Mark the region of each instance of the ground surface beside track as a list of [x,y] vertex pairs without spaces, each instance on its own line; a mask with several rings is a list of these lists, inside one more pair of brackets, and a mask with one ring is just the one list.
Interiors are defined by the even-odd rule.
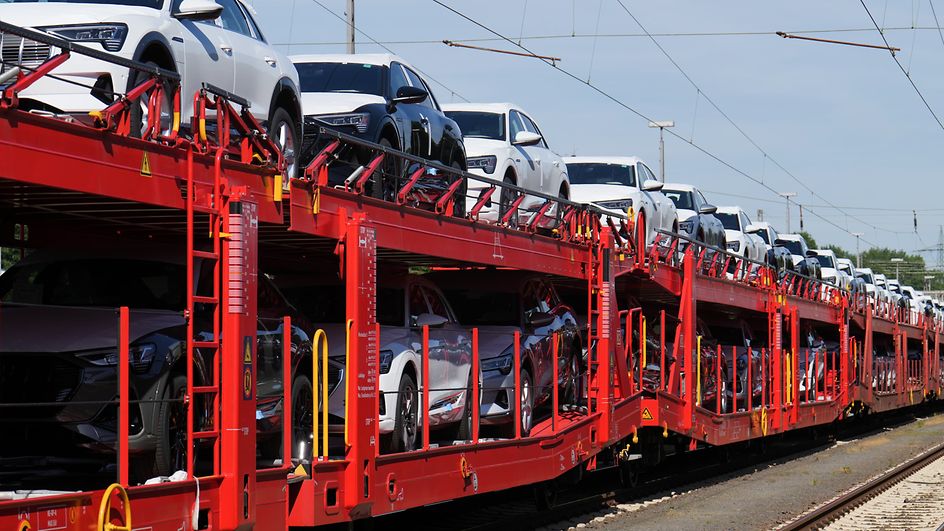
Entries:
[[[944,440],[944,416],[939,415],[932,418],[917,420],[901,426],[847,441],[841,440],[819,451],[775,464],[764,465],[683,488],[676,493],[663,493],[650,498],[621,503],[615,507],[571,519],[548,529],[587,528],[607,530],[636,529],[765,529],[774,528],[928,449]],[[941,514],[944,519],[944,507],[940,507]]]

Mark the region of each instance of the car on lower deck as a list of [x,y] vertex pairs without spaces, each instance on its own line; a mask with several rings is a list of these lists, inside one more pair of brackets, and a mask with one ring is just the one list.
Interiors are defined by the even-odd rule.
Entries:
[[[534,120],[519,106],[512,103],[456,103],[443,105],[445,115],[457,123],[462,131],[467,153],[467,163],[470,173],[494,179],[505,183],[552,196],[567,199],[571,197],[571,192],[567,169],[560,156],[551,150],[544,135]],[[489,220],[501,220],[519,194],[507,187],[494,192],[490,208],[483,209],[481,218]],[[490,186],[483,182],[472,180],[468,184],[467,210],[471,210],[478,200],[481,193]],[[525,196],[517,210],[525,215],[539,209],[546,200],[535,196]],[[556,208],[552,207],[549,215],[556,213]]]
[[677,210],[679,222],[679,232],[689,238],[707,245],[722,249],[726,248],[725,231],[721,221],[713,214],[717,211],[717,207],[709,203],[700,190],[689,184],[666,183],[661,192],[674,203]]
[[[543,276],[525,272],[484,270],[480,271],[447,271],[431,273],[430,278],[442,287],[455,306],[464,325],[478,327],[482,380],[482,404],[480,414],[481,424],[506,426],[506,435],[513,434],[516,411],[521,415],[521,435],[528,435],[535,423],[535,411],[550,403],[555,384],[559,390],[559,404],[576,405],[581,395],[580,376],[583,372],[581,339],[576,316],[572,308],[560,299],[553,285]],[[514,336],[517,331],[520,335],[520,363],[521,407],[515,407]],[[558,382],[553,381],[553,339],[556,332],[558,339]]]
[[[387,54],[315,54],[290,56],[299,73],[302,109],[304,114],[305,134],[302,149],[302,160],[305,165],[334,139],[319,132],[323,128],[333,129],[393,150],[397,150],[462,171],[467,170],[466,153],[461,130],[456,122],[444,114],[429,85],[414,67],[398,56]],[[387,156],[375,179],[368,181],[368,189],[374,197],[393,200],[398,190],[406,181],[405,175],[414,167],[393,156]],[[371,150],[345,146],[345,152],[338,154],[343,164],[336,164],[329,173],[329,185],[340,185],[360,166],[370,163]],[[434,198],[455,180],[455,176],[430,175],[422,181],[417,189]],[[465,212],[465,201],[456,201],[457,214]],[[430,202],[415,194],[415,202]]]
[[[675,204],[662,193],[662,185],[643,161],[636,157],[605,157],[584,156],[565,158],[571,182],[572,199],[579,203],[591,205],[629,218],[623,238],[633,234],[645,234],[647,247],[655,241],[658,230],[678,232],[679,222]],[[622,219],[613,220],[618,228]]]

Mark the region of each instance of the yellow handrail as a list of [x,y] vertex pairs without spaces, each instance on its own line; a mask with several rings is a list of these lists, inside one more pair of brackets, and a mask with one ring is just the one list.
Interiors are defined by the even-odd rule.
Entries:
[[[132,531],[131,507],[129,498],[126,489],[120,484],[115,483],[109,486],[104,493],[100,503],[98,519],[97,531]],[[124,508],[124,525],[120,526],[109,522],[112,494],[117,491],[122,501]]]
[[[313,385],[315,390],[312,394],[313,408],[313,446],[312,453],[313,459],[327,454],[328,444],[327,422],[328,408],[327,383],[328,337],[323,329],[317,329],[314,335],[313,342]],[[322,366],[321,379],[319,383],[319,362]],[[319,447],[319,435],[323,442],[323,446]],[[321,356],[317,355],[319,344],[321,348]],[[322,405],[319,412],[319,394]],[[321,392],[317,392],[320,386]],[[319,421],[320,414],[321,424]]]
[[344,432],[344,442],[346,447],[350,446],[348,429],[349,425],[349,418],[348,409],[350,400],[349,399],[349,390],[351,383],[351,377],[349,369],[350,361],[350,334],[354,323],[354,319],[348,319],[346,324],[345,353],[345,409]]
[[[701,405],[701,346],[702,336],[696,336],[696,405]],[[717,389],[717,382],[716,387]]]

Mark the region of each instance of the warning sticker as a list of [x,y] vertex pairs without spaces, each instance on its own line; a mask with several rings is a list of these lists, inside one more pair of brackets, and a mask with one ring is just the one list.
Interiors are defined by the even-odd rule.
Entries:
[[248,400],[252,399],[253,381],[252,383],[253,378],[251,366],[244,369],[243,383],[244,389],[244,400]]
[[649,409],[650,408],[644,408],[642,412],[642,420],[646,420],[649,421],[653,420],[653,417]]
[[147,151],[144,151],[141,166],[140,174],[143,176],[151,176],[152,174],[148,153]]
[[244,356],[243,363],[252,363],[253,359],[252,358],[252,351],[251,336],[244,336]]

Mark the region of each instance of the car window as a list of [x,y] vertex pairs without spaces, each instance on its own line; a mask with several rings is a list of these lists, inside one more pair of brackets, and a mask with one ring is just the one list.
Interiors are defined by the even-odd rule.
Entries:
[[527,283],[524,290],[523,303],[524,309],[526,314],[535,312],[548,313],[556,306],[553,292],[548,288],[546,284],[538,280],[534,280]]
[[631,165],[600,163],[568,163],[567,167],[570,184],[608,184],[621,185],[633,187],[636,186],[635,167]]
[[295,64],[299,77],[301,92],[325,92],[371,94],[383,97],[383,67],[364,63],[308,62],[300,62]]
[[701,206],[705,205],[709,203],[700,190],[696,190],[696,193]]
[[548,146],[541,132],[538,128],[536,124],[526,114],[520,113],[522,119],[525,127],[529,132],[532,132],[542,136],[541,140],[539,143],[539,145],[547,149]]
[[526,131],[526,128],[520,114],[516,111],[510,111],[510,139],[513,143],[517,134],[522,131]]
[[215,0],[215,2],[224,8],[219,18],[219,23],[224,29],[236,32],[252,38],[252,34],[249,25],[242,12],[235,0]]
[[671,200],[672,200],[675,205],[678,209],[689,210],[695,210],[696,207],[693,204],[693,194],[691,192],[685,191],[671,190],[663,189],[663,194]]
[[739,231],[741,230],[738,226],[738,219],[737,215],[729,213],[723,213],[719,212],[714,215],[721,221],[723,228],[727,230]]
[[240,6],[246,19],[248,22],[253,34],[253,37],[260,41],[265,42],[265,38],[258,26],[252,14],[246,6],[240,4]]
[[423,290],[426,294],[427,299],[431,312],[432,313],[438,316],[444,317],[454,322],[454,320],[449,311],[445,301],[440,293],[436,290],[428,287],[424,287]]
[[643,175],[642,182],[644,182],[647,180],[657,180],[655,176],[651,170],[644,164],[640,163],[643,171]]
[[427,92],[428,97],[419,104],[434,109],[438,109],[438,107],[429,88],[417,74],[410,69],[403,67],[410,81],[410,84],[417,88],[421,88]]
[[422,291],[418,285],[413,284],[409,288],[409,305],[408,309],[410,320],[410,325],[414,326],[419,315],[425,313],[431,313],[428,306]]
[[742,228],[742,230],[746,230],[747,227],[751,224],[750,220],[746,215],[746,214],[742,212],[740,213],[740,217]]
[[404,310],[405,306],[404,295],[404,290],[401,288],[379,288],[377,295],[377,322],[382,325],[387,326],[396,326],[401,327],[405,325]]
[[391,98],[396,97],[398,89],[404,86],[408,86],[409,82],[406,75],[403,71],[402,66],[398,63],[395,62],[390,64],[389,73],[389,85]]
[[446,116],[455,121],[459,126],[462,133],[465,138],[480,138],[505,141],[505,115],[500,113],[483,112],[473,111],[445,111]]

